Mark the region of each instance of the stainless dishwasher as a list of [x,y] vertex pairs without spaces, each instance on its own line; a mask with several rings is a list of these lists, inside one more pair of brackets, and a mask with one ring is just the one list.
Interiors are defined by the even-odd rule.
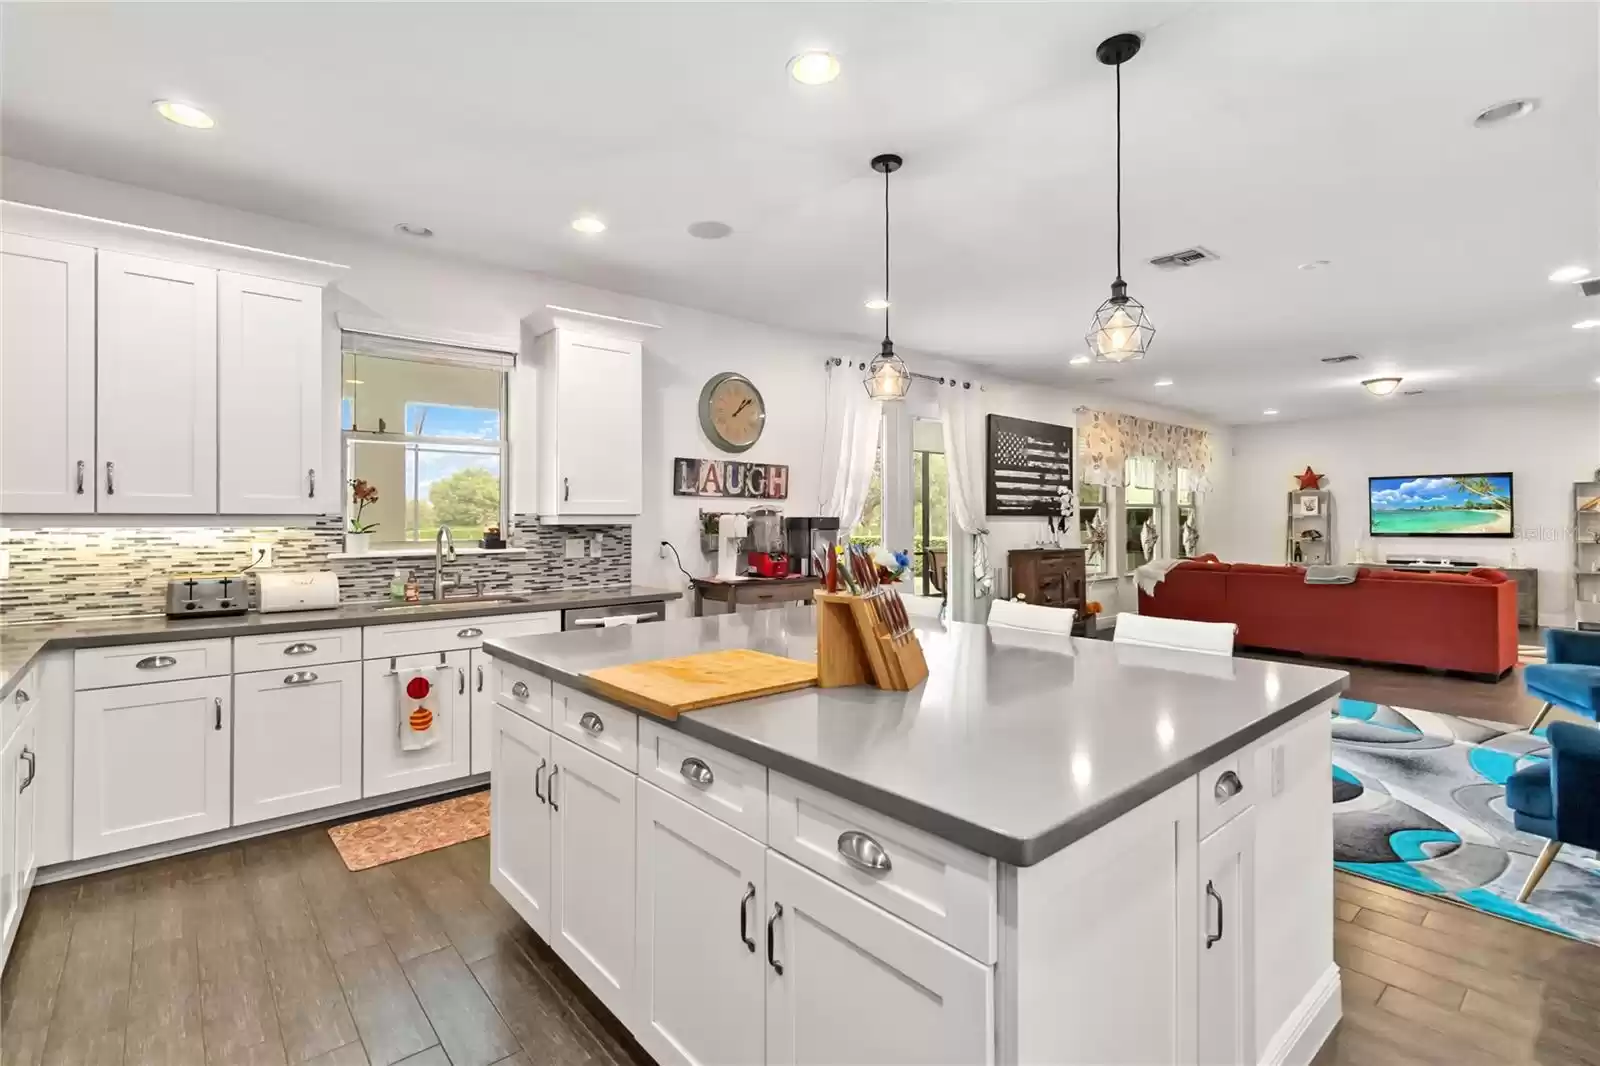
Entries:
[[664,621],[665,617],[665,601],[656,600],[598,607],[566,609],[562,613],[562,627],[564,631]]

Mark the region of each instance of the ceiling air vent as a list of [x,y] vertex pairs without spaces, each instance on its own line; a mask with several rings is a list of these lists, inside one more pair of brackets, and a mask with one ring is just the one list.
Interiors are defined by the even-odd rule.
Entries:
[[1334,356],[1320,358],[1320,361],[1325,364],[1340,364],[1347,363],[1359,360],[1360,355],[1347,353]]
[[1202,247],[1197,246],[1148,260],[1151,265],[1159,269],[1170,271],[1193,266],[1221,258],[1215,253]]

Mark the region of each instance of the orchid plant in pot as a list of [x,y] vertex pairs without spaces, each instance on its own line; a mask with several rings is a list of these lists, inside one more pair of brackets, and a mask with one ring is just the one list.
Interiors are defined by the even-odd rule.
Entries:
[[348,481],[354,508],[349,520],[349,527],[345,539],[346,552],[354,555],[365,554],[370,548],[371,534],[377,527],[377,523],[365,522],[362,516],[367,505],[378,502],[379,496],[376,487],[362,479],[357,478]]

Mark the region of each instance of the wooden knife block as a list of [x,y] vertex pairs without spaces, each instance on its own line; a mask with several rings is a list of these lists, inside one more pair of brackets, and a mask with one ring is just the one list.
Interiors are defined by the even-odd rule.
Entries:
[[923,651],[914,630],[899,641],[891,639],[885,626],[879,622],[871,605],[863,597],[845,594],[817,592],[814,597],[817,608],[817,659],[819,687],[841,687],[868,684],[890,691],[909,691],[927,678],[928,671]]

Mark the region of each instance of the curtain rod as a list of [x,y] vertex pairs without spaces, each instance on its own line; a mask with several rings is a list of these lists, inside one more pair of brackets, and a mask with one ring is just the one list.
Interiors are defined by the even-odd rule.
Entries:
[[[908,375],[913,378],[929,381],[939,385],[948,385],[953,388],[959,384],[961,388],[969,390],[975,387],[972,381],[960,381],[954,378],[930,375],[913,371]],[[848,365],[853,369],[867,370],[869,364],[865,361],[859,362],[852,361],[847,364],[840,357],[832,357],[824,360],[824,367],[831,367]],[[980,382],[976,387],[981,391],[986,391]]]

